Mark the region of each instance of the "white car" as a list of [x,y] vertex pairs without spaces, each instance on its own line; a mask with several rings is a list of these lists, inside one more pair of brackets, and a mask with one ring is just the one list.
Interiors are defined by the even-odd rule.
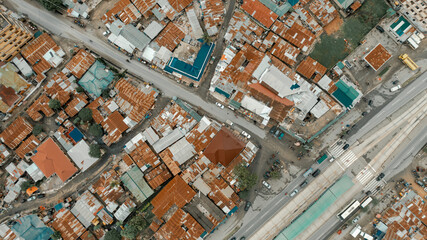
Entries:
[[244,131],[243,130],[241,134],[245,136],[245,137],[249,139],[250,137],[251,139],[251,135]]
[[352,223],[355,223],[359,221],[360,217],[358,216],[357,216],[353,219]]
[[220,104],[222,103],[216,102],[216,104],[219,108],[224,109],[224,105]]
[[267,182],[266,181],[262,181],[262,183],[267,189],[271,189],[271,185]]
[[394,92],[400,89],[401,89],[401,85],[397,85],[397,86],[391,88],[390,91],[390,92]]
[[298,189],[296,189],[290,194],[290,198],[291,197],[295,196],[298,192]]

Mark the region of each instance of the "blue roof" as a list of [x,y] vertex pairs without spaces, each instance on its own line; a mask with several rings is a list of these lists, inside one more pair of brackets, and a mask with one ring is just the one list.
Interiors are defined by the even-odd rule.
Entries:
[[292,6],[296,5],[299,1],[300,0],[288,0],[288,3]]
[[334,85],[336,85],[338,89],[334,92],[332,94],[335,98],[341,102],[346,108],[351,108],[351,106],[354,100],[358,97],[359,93],[352,87],[347,85],[344,81],[340,80]]
[[171,73],[176,72],[196,81],[199,81],[209,60],[211,54],[214,48],[215,44],[203,44],[201,48],[198,53],[193,65],[191,65],[176,58],[172,58],[167,65],[164,70]]
[[69,134],[69,135],[74,141],[75,142],[77,143],[78,142],[82,139],[84,138],[83,134],[80,132],[78,128],[74,128]]
[[101,94],[103,89],[106,89],[111,82],[113,81],[114,77],[114,76],[113,72],[107,69],[106,70],[106,66],[97,60],[95,62],[83,76],[79,81],[78,83],[88,92],[95,95],[98,98]]
[[395,30],[396,34],[399,34],[397,35],[402,36],[405,32],[405,31],[410,25],[410,24],[402,15],[398,20],[391,25],[390,27],[393,31],[399,24],[401,24],[399,28]]
[[58,204],[54,206],[55,211],[58,211],[63,208],[63,203],[58,203]]
[[19,218],[17,221],[11,228],[16,234],[19,237],[26,240],[48,240],[53,233],[54,233],[53,230],[45,226],[45,224],[35,215],[29,215]]

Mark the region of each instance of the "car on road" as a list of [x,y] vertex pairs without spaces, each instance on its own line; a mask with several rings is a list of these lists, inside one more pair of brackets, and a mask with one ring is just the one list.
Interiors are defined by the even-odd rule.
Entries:
[[227,106],[230,110],[235,111],[235,110],[236,109],[231,106]]
[[262,183],[267,189],[271,189],[271,185],[267,182],[266,181],[262,181]]
[[377,25],[376,28],[380,33],[384,33],[385,31],[381,26]]
[[241,240],[245,240],[246,238],[244,236],[239,239]]
[[304,187],[308,184],[307,180],[303,182],[300,184],[301,189],[302,188]]
[[232,237],[232,238],[229,239],[231,240],[236,240],[236,237]]
[[313,177],[317,177],[320,173],[321,171],[322,170],[319,169],[315,170],[312,174]]
[[390,92],[394,92],[400,89],[401,89],[401,85],[399,85],[392,87],[390,90]]
[[270,171],[266,171],[263,176],[264,178],[264,179],[268,180],[271,176],[271,172]]
[[250,201],[246,201],[246,203],[244,209],[246,211],[248,211],[251,206],[251,202]]
[[247,139],[251,138],[251,135],[244,131],[242,131],[241,134],[247,138],[249,138]]
[[349,144],[345,144],[343,148],[343,150],[347,150],[348,149],[350,145]]
[[362,112],[362,116],[366,116],[367,114],[367,112]]
[[42,193],[42,194],[37,195],[37,199],[38,197],[40,199],[45,197],[45,194]]
[[219,108],[224,109],[224,105],[220,104],[222,103],[216,102],[216,104]]
[[290,197],[293,197],[294,196],[299,192],[298,189],[295,189],[290,195]]
[[369,100],[368,103],[369,106],[372,106],[373,101],[371,100]]
[[359,221],[360,217],[358,216],[356,216],[352,221],[352,223],[355,223]]
[[378,181],[379,181],[386,175],[384,173],[380,173],[376,179]]
[[336,158],[332,157],[329,159],[329,162],[333,162],[335,159]]

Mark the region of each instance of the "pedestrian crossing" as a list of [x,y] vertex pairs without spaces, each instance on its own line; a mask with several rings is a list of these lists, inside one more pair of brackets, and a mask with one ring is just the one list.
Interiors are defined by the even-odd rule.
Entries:
[[368,166],[363,169],[357,174],[356,179],[363,185],[367,183],[370,180],[374,173],[373,172]]
[[358,158],[357,157],[353,152],[354,151],[348,150],[339,158],[340,162],[343,163],[346,168],[347,168],[353,164]]
[[364,187],[363,191],[366,192],[370,191],[371,193],[369,194],[374,195],[377,193],[385,186],[387,182],[383,179],[379,181],[376,180],[376,178],[374,178]]
[[340,140],[336,142],[328,149],[328,150],[330,154],[331,155],[336,158],[336,159],[342,155],[345,151],[343,148],[346,143],[345,142],[345,141]]

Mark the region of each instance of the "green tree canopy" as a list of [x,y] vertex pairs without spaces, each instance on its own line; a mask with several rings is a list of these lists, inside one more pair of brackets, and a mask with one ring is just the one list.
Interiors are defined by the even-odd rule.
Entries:
[[60,109],[61,106],[60,101],[59,101],[56,99],[51,99],[49,102],[49,107],[54,110],[56,110]]
[[25,191],[29,188],[35,185],[31,183],[32,182],[26,181],[22,183],[21,186],[21,191]]
[[97,158],[99,158],[101,154],[100,148],[98,144],[91,144],[90,147],[89,155],[92,157]]
[[96,137],[101,137],[103,135],[103,131],[102,127],[98,124],[94,124],[90,126],[89,129],[90,134]]
[[120,234],[116,229],[112,229],[108,231],[105,235],[104,239],[107,240],[120,240],[121,238]]
[[80,86],[79,85],[76,89],[77,92],[79,93],[84,92],[84,89]]
[[52,239],[57,240],[62,238],[62,236],[60,232],[56,230],[51,236]]
[[33,129],[32,133],[36,136],[40,134],[42,131],[43,133],[43,128],[41,124],[36,124]]
[[238,179],[240,184],[240,188],[243,190],[246,189],[250,189],[255,185],[257,181],[257,177],[256,174],[253,173],[248,170],[244,165],[240,164],[234,168],[234,172],[236,175]]
[[82,121],[87,122],[92,120],[93,119],[92,116],[92,110],[88,108],[83,108],[78,114],[78,116]]
[[122,236],[128,239],[132,240],[136,238],[140,232],[137,227],[133,225],[127,224],[122,232],[121,231],[121,236]]
[[110,89],[108,88],[104,89],[103,89],[101,93],[101,95],[104,99],[108,99],[110,96],[109,95]]
[[62,0],[39,0],[39,1],[47,10],[52,11],[61,9],[63,7],[62,2]]

